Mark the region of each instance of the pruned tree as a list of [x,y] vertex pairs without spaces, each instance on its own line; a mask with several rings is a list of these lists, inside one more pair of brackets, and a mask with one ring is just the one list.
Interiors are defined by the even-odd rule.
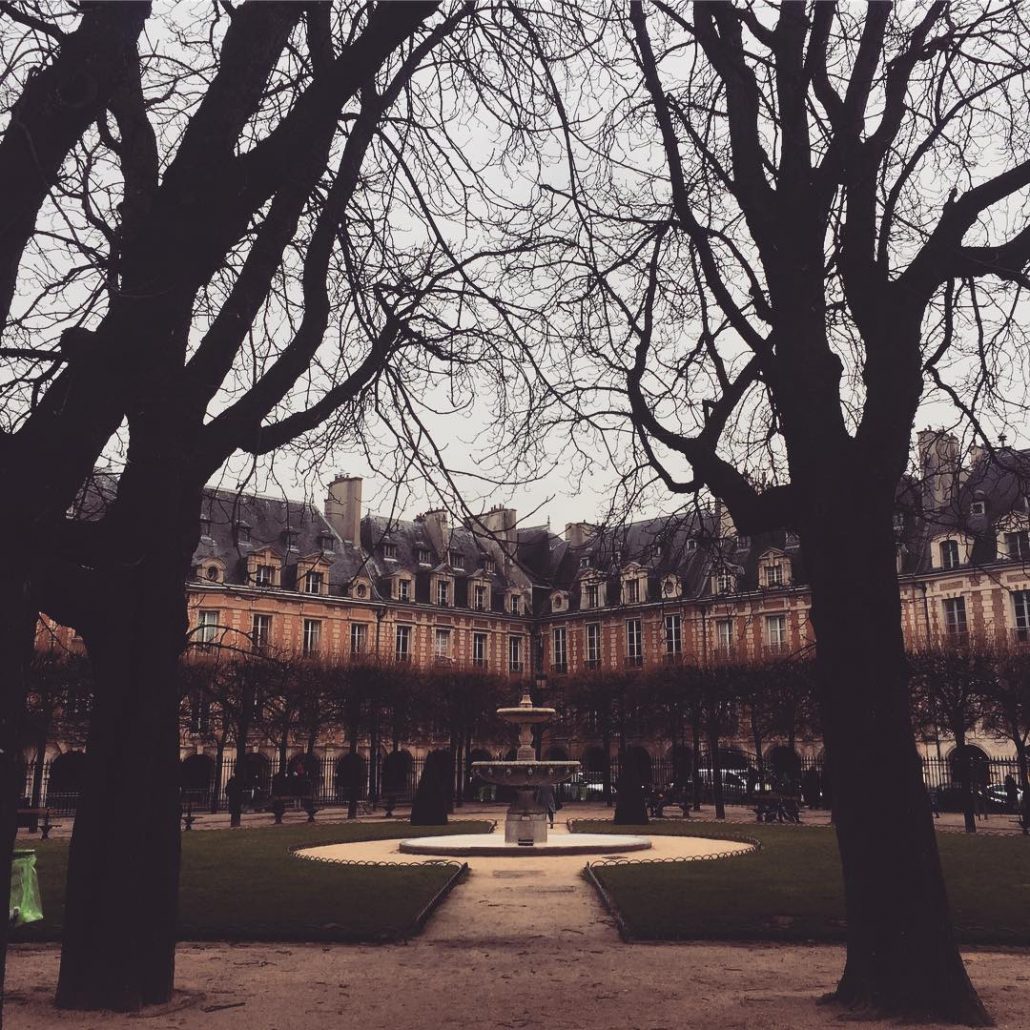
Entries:
[[994,656],[991,649],[975,643],[953,647],[941,645],[912,652],[909,657],[915,722],[917,726],[945,726],[955,742],[955,758],[954,769],[962,795],[965,830],[970,833],[976,832],[974,791],[987,785],[976,783],[978,778],[967,745],[967,735],[980,724],[995,680]]
[[824,735],[846,888],[849,954],[834,997],[846,1006],[976,1023],[988,1021],[955,945],[929,806],[913,741],[892,521],[898,484],[908,465],[914,418],[926,396],[950,403],[978,440],[992,447],[982,415],[1022,410],[1026,382],[1020,298],[1027,285],[1030,236],[1025,217],[1030,168],[1023,127],[1030,41],[1023,6],[1011,2],[848,6],[829,3],[674,3],[630,4],[627,16],[580,16],[592,27],[580,61],[552,64],[569,174],[548,193],[563,200],[566,231],[553,249],[556,271],[538,284],[546,292],[560,276],[568,289],[554,313],[549,355],[550,414],[538,404],[537,420],[575,427],[577,455],[596,450],[618,461],[631,497],[644,477],[681,499],[714,494],[743,535],[786,526],[798,532],[811,593]]
[[982,711],[984,729],[1006,736],[1011,740],[1017,756],[1020,785],[1025,793],[1030,787],[1030,767],[1028,763],[1030,739],[1030,650],[1014,647],[998,654],[993,676],[987,682]]

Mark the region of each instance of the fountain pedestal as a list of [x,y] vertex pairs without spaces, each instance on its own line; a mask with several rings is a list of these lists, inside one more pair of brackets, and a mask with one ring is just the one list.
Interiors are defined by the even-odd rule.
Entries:
[[532,742],[532,725],[550,721],[556,713],[554,709],[533,706],[527,687],[518,706],[498,709],[497,714],[503,719],[520,725],[519,745],[516,760],[506,761],[476,762],[472,764],[473,772],[483,781],[497,785],[516,788],[516,798],[507,811],[505,823],[505,843],[529,847],[546,844],[548,835],[548,813],[535,799],[536,788],[547,786],[553,787],[574,775],[579,770],[580,762],[537,760]]

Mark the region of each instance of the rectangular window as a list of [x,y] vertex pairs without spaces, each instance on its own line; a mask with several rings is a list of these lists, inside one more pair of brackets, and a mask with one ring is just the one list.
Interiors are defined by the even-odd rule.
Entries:
[[366,653],[368,649],[368,625],[363,623],[351,623],[350,630],[350,647],[351,655],[362,655]]
[[215,610],[201,610],[199,614],[198,631],[196,638],[200,644],[211,644],[217,642],[219,623],[219,612]]
[[473,665],[481,667],[485,667],[487,663],[487,634],[480,632],[474,632],[472,636],[472,657]]
[[268,614],[257,613],[253,615],[252,624],[252,640],[254,648],[260,650],[264,650],[270,645],[271,633],[272,616]]
[[1015,635],[1017,640],[1025,642],[1030,640],[1030,591],[1026,590],[1012,592],[1015,622]]
[[777,653],[786,650],[787,644],[787,623],[785,613],[765,616],[765,642],[768,650]]
[[330,534],[323,534],[319,536],[319,547],[325,552],[335,552],[335,538]]
[[585,588],[585,602],[584,607],[592,609],[599,607],[599,586],[595,583],[590,583]]
[[447,606],[449,602],[449,583],[445,580],[437,580],[437,603],[442,606]]
[[411,581],[406,579],[399,579],[394,582],[396,583],[395,590],[397,599],[404,601],[409,601],[411,594]]
[[322,594],[324,583],[324,573],[312,570],[306,573],[304,580],[304,592],[311,594]]
[[1030,534],[1026,531],[1018,531],[1005,534],[1005,541],[1007,556],[1012,559],[1030,559]]
[[513,672],[521,672],[523,667],[522,656],[522,638],[517,636],[509,636],[509,669]]
[[434,657],[438,659],[447,659],[451,657],[451,641],[452,633],[449,628],[436,627],[434,637]]
[[631,579],[625,582],[626,600],[626,604],[635,604],[639,602],[640,597],[639,584],[639,580],[635,579]]
[[236,537],[238,543],[249,543],[251,539],[251,528],[247,525],[239,522],[236,526]]
[[783,585],[783,570],[780,564],[766,566],[766,586],[771,587],[777,587]]
[[496,562],[492,559],[483,559],[483,568],[484,572],[491,574],[495,573],[496,567]]
[[567,631],[565,627],[555,627],[552,633],[552,659],[554,671],[561,673],[566,672],[568,667],[567,660]]
[[593,668],[599,667],[601,658],[601,628],[600,624],[595,623],[585,626],[585,657],[587,668]]
[[729,655],[733,646],[733,620],[729,618],[716,619],[716,645],[719,653],[725,656]]
[[482,584],[475,584],[474,589],[474,605],[475,610],[482,611],[486,609],[486,586]]
[[681,616],[677,614],[666,614],[665,619],[665,646],[667,656],[676,656],[682,654],[682,633]]
[[397,661],[402,662],[407,662],[411,660],[411,634],[412,630],[411,626],[405,625],[398,625],[396,628],[395,643],[395,652]]
[[521,601],[520,596],[516,594],[512,594],[510,597],[510,610],[511,614],[520,614],[521,610]]
[[191,695],[190,702],[190,733],[203,734],[208,732],[210,725],[210,700],[198,691]]
[[420,565],[431,565],[431,552],[426,549],[417,549],[417,560]]
[[626,621],[626,664],[632,666],[639,666],[643,664],[643,652],[641,619],[634,619]]
[[959,565],[959,555],[958,542],[954,540],[945,540],[940,543],[939,547],[941,562],[941,566],[946,569],[954,568]]
[[274,567],[266,564],[256,565],[255,574],[255,583],[259,586],[269,586],[273,585],[274,579]]
[[716,592],[721,593],[730,593],[734,591],[736,585],[735,580],[735,575],[727,572],[719,572],[716,577]]
[[321,621],[314,619],[304,619],[303,626],[303,655],[310,656],[317,654],[320,650],[321,632]]
[[382,548],[384,560],[396,561],[397,557],[397,548],[396,544],[390,543],[383,543]]
[[457,570],[464,570],[464,556],[458,552],[450,551],[448,557],[448,561],[451,567]]
[[944,599],[943,604],[945,619],[945,629],[947,637],[954,642],[962,642],[967,638],[968,634],[964,597]]

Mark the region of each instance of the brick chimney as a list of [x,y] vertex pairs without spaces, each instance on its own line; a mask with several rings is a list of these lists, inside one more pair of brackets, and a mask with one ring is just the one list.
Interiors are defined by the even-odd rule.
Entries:
[[451,534],[449,513],[444,508],[425,512],[420,518],[424,521],[427,534],[435,549],[446,562],[450,543]]
[[565,525],[564,536],[565,541],[573,548],[578,548],[583,546],[597,531],[597,527],[592,524],[581,522],[579,523],[568,523]]
[[942,430],[925,429],[918,433],[918,450],[922,487],[923,505],[925,510],[941,510],[955,503],[959,486],[960,461],[958,439],[953,435]]
[[482,545],[488,552],[492,552],[504,559],[514,558],[517,544],[517,511],[513,509],[496,506],[486,513],[478,517],[473,527]]
[[362,478],[342,475],[336,478],[329,484],[325,507],[325,515],[330,524],[344,541],[360,547],[362,487]]

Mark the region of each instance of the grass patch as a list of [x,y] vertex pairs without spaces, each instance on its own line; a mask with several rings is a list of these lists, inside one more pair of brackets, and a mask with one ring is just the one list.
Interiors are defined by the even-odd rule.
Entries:
[[[598,878],[613,899],[632,937],[643,940],[796,940],[844,941],[846,927],[840,863],[834,831],[827,827],[798,828],[753,824],[656,824],[639,827],[615,827],[609,822],[577,821],[576,831],[687,835],[715,838],[755,838],[763,843],[760,852],[716,861],[687,863],[651,863],[593,868]],[[982,836],[940,833],[938,841],[957,936],[961,944],[1030,946],[1030,843],[1022,836]]]
[[[179,910],[179,940],[286,941],[376,941],[409,936],[415,929],[416,916],[454,873],[453,865],[383,866],[374,867],[335,865],[292,857],[290,848],[440,834],[487,832],[491,823],[472,820],[439,827],[412,827],[405,823],[305,824],[234,830],[195,831],[184,835]],[[56,941],[62,937],[68,841],[35,842],[45,919],[11,931],[14,942]]]

